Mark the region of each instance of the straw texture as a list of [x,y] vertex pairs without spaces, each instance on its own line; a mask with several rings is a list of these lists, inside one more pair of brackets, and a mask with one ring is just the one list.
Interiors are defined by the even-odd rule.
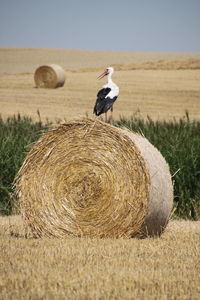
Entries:
[[163,232],[166,227],[169,220],[173,205],[173,188],[169,166],[160,152],[145,138],[138,134],[125,130],[125,134],[128,135],[138,148],[140,150],[141,154],[145,161],[150,177],[149,193],[148,212],[141,227],[140,232],[140,236],[158,236]]
[[27,224],[37,236],[53,236],[62,237],[67,235],[74,236],[109,237],[132,237],[138,232],[147,212],[149,197],[149,174],[144,160],[136,146],[131,142],[130,138],[119,129],[99,121],[85,120],[70,122],[61,125],[57,128],[48,132],[36,143],[28,154],[18,174],[16,185],[22,214]]
[[34,75],[34,79],[35,81],[36,87],[41,88],[55,88],[63,86],[65,82],[65,73],[63,69],[58,65],[54,64],[50,64],[52,65],[44,65],[37,68]]
[[171,180],[168,167],[162,156],[145,138],[126,130],[120,129],[97,120],[85,119],[77,121],[73,121],[60,125],[56,128],[44,134],[28,154],[17,176],[16,187],[22,214],[26,223],[32,230],[35,236],[53,236],[57,237],[72,236],[78,237],[82,236],[99,237],[133,237],[137,235],[156,235],[162,233],[167,223],[171,209],[173,196]]

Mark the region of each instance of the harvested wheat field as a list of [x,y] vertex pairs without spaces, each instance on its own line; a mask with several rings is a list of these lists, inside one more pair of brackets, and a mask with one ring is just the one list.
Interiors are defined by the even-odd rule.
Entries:
[[199,300],[200,294],[200,222],[180,221],[171,221],[165,232],[160,238],[134,239],[95,239],[83,238],[53,239],[44,238],[40,239],[32,239],[24,229],[20,216],[0,217],[0,264],[1,268],[0,277],[0,299],[181,299]]
[[[147,53],[100,51],[72,50],[46,49],[8,48],[0,48],[0,104],[2,117],[6,117],[18,113],[24,114],[30,116],[34,119],[38,119],[37,110],[39,110],[43,121],[47,118],[51,120],[59,119],[66,120],[88,116],[92,117],[93,106],[96,100],[96,94],[100,87],[104,84],[105,80],[97,81],[97,76],[103,71],[105,67],[110,65],[114,66],[116,71],[113,76],[113,80],[117,83],[120,88],[120,95],[114,107],[114,118],[121,116],[129,116],[139,110],[142,116],[150,115],[154,119],[166,119],[174,117],[178,118],[183,116],[187,109],[190,113],[190,118],[200,119],[200,53]],[[52,63],[60,65],[65,71],[66,78],[64,86],[56,89],[35,88],[34,73],[39,66]]]

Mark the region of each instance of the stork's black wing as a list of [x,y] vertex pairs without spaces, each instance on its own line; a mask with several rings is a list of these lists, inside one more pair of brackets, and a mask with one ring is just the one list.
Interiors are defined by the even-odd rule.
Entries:
[[102,113],[106,113],[112,106],[115,101],[116,101],[117,97],[118,96],[116,96],[112,98],[108,97],[102,99],[98,98],[97,99],[94,109],[94,113],[98,116],[102,114]]
[[[97,99],[95,104],[93,113],[94,113],[98,116],[104,112],[105,111],[102,111],[104,107],[106,104],[105,98],[111,90],[110,88],[104,88],[100,90],[97,95]],[[107,97],[106,99],[108,99]]]
[[97,100],[100,99],[98,100],[103,99],[108,95],[108,94],[111,90],[111,88],[103,88],[100,90],[99,91],[97,95]]
[[101,113],[106,113],[112,106],[115,101],[116,101],[117,97],[118,96],[116,96],[112,98],[108,97],[103,100],[102,101],[100,106],[99,107],[98,115],[103,114]]

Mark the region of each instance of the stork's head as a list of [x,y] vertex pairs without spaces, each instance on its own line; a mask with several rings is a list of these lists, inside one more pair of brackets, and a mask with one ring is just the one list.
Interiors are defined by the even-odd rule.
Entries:
[[101,79],[105,76],[110,75],[111,77],[112,73],[113,75],[114,69],[113,67],[110,67],[106,68],[106,70],[97,78],[100,79]]

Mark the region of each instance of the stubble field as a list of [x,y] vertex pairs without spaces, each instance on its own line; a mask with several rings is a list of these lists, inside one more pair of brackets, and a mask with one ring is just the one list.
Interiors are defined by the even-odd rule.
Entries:
[[141,240],[135,239],[105,239],[71,238],[65,240],[53,239],[32,239],[25,233],[20,217],[0,217],[0,264],[1,268],[0,277],[0,299],[165,299],[198,300],[200,295],[200,255],[199,251],[200,241],[200,222],[180,221],[171,221],[164,234],[159,238],[149,238]]
[[[64,240],[52,239],[34,239],[25,231],[20,216],[0,217],[0,299],[200,299],[200,222],[180,221],[171,220],[165,232],[160,238],[134,239],[129,240],[121,239],[68,239]],[[116,70],[113,79],[120,87],[120,95],[115,105],[114,112],[115,120],[120,116],[130,116],[138,110],[143,117],[149,116],[153,119],[168,119],[182,117],[187,109],[191,119],[200,119],[200,54],[156,53],[137,53],[96,51],[41,49],[0,48],[0,113],[4,119],[17,113],[30,116],[34,119],[38,119],[37,110],[39,110],[42,120],[48,119],[52,121],[91,116],[97,91],[105,83],[96,79],[106,66],[114,65]],[[62,88],[51,90],[35,88],[33,77],[35,69],[40,65],[49,63],[59,63],[66,71],[66,83]]]
[[[38,49],[25,49],[9,48],[0,48],[0,112],[3,118],[18,113],[28,115],[37,120],[37,110],[39,110],[43,121],[47,118],[53,121],[57,119],[68,119],[89,116],[94,116],[92,114],[97,92],[106,80],[97,81],[97,76],[102,72],[106,66],[114,65],[116,70],[113,76],[113,80],[117,83],[120,89],[120,95],[114,107],[114,117],[125,116],[129,116],[139,110],[142,116],[150,115],[154,119],[168,119],[174,117],[178,118],[183,116],[186,110],[188,110],[191,118],[200,119],[200,54],[156,53],[139,53],[99,51]],[[66,81],[63,87],[56,89],[39,89],[35,88],[34,77],[34,72],[39,65],[47,64],[48,63],[58,63],[63,67],[66,73]]]

